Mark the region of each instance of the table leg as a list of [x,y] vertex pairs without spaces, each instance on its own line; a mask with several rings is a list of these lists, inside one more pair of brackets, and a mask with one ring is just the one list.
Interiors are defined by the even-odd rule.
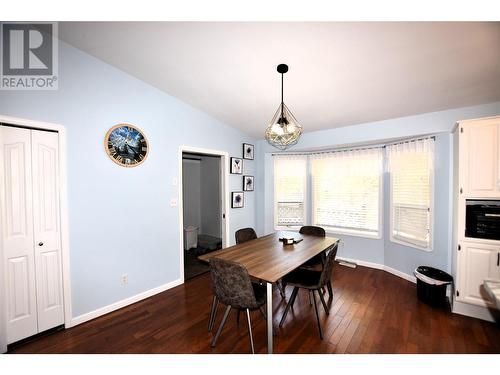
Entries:
[[273,352],[273,315],[272,292],[272,283],[267,282],[267,338],[268,350],[268,354],[272,354]]

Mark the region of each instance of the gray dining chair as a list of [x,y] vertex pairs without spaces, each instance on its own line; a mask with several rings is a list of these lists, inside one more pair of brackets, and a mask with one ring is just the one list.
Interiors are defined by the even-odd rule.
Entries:
[[250,311],[260,310],[265,319],[266,315],[263,306],[266,302],[266,287],[263,285],[252,283],[246,268],[238,263],[218,258],[212,258],[209,260],[210,272],[214,292],[217,300],[226,305],[226,309],[220,325],[215,336],[211,342],[211,346],[215,347],[224,327],[231,309],[237,309],[238,311],[246,311],[248,330],[252,353],[255,353],[251,322]]
[[[303,268],[317,270],[318,268],[322,268],[324,264],[326,259],[325,252],[322,252],[309,260],[299,267]],[[299,231],[300,234],[310,235],[320,237],[326,237],[326,232],[322,227],[316,226],[302,226]],[[333,290],[332,285],[330,280],[326,285],[329,294],[329,298],[333,298]]]
[[319,295],[322,304],[327,315],[329,315],[329,310],[323,295],[322,288],[330,282],[330,281],[338,247],[338,242],[328,248],[326,251],[326,259],[321,272],[303,268],[299,268],[286,275],[283,279],[284,283],[294,287],[292,293],[281,320],[279,326],[282,327],[290,308],[294,305],[299,289],[304,289],[308,291],[310,296],[312,295],[320,337],[323,340],[323,335],[316,301],[315,292]]

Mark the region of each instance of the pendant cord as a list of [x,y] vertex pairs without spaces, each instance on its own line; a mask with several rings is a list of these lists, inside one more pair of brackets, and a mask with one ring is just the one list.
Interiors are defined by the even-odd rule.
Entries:
[[283,120],[284,109],[283,92],[283,85],[284,75],[285,74],[281,73],[281,119]]

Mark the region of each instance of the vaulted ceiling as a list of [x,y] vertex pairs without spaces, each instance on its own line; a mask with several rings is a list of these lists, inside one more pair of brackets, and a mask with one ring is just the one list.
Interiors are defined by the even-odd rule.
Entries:
[[297,23],[115,22],[90,23],[66,22],[60,24],[60,36],[62,40],[182,100],[222,121],[260,139],[280,100],[280,77],[276,70],[277,64],[286,63],[290,68],[285,77],[285,101],[306,132],[496,101],[500,101],[500,23],[457,22],[437,23],[427,22],[361,23]]

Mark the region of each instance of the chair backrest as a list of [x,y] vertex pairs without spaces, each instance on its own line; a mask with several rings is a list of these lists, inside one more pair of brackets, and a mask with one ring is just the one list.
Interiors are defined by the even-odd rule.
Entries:
[[326,236],[325,230],[323,228],[316,226],[302,226],[299,231],[300,234],[313,235],[313,236],[324,237]]
[[334,245],[330,246],[330,248],[326,250],[326,260],[323,267],[320,278],[319,285],[321,287],[325,286],[328,281],[330,280],[332,272],[332,270],[335,260],[337,253],[338,247],[338,243],[337,241]]
[[258,307],[254,291],[251,280],[245,267],[238,263],[217,258],[210,258],[209,262],[211,277],[213,285],[214,293],[219,300],[223,304],[242,309]]
[[238,244],[246,242],[257,238],[256,231],[252,228],[242,228],[244,229],[240,229],[235,232],[235,236],[236,244]]

